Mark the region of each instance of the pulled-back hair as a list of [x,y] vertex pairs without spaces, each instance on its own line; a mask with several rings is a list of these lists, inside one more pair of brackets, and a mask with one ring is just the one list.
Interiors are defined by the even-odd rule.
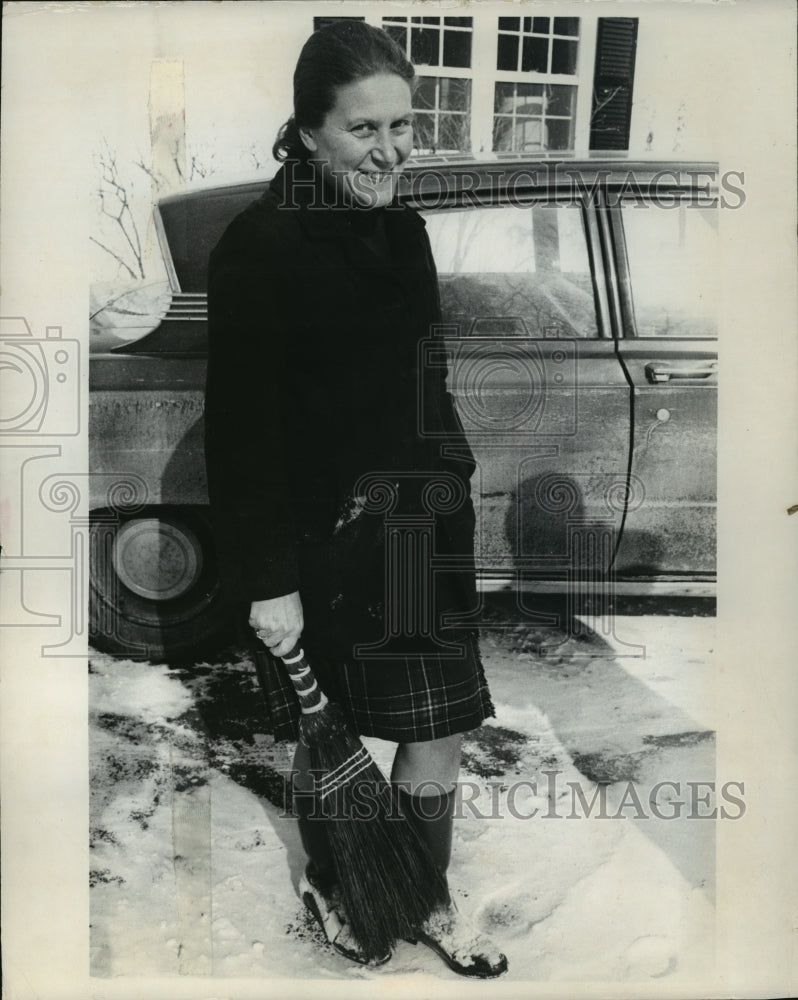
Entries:
[[293,77],[294,97],[294,113],[280,129],[272,151],[276,160],[302,160],[308,158],[309,152],[300,138],[299,128],[319,128],[335,104],[338,88],[377,74],[395,74],[412,85],[415,74],[414,68],[395,41],[384,31],[359,21],[340,20],[319,29],[311,35],[302,48]]

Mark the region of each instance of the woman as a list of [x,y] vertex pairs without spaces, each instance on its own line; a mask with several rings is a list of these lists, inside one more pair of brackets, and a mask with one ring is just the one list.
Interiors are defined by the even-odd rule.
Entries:
[[[360,22],[343,21],[318,31],[305,43],[294,74],[294,114],[279,134],[274,155],[284,162],[264,196],[235,219],[212,254],[209,276],[210,345],[205,420],[209,490],[227,576],[248,608],[250,625],[272,654],[261,673],[276,739],[297,739],[298,703],[278,661],[301,637],[324,691],[342,706],[358,733],[398,742],[391,779],[402,787],[406,810],[443,872],[448,867],[462,734],[494,713],[471,627],[446,625],[445,616],[474,614],[473,513],[468,484],[474,465],[440,367],[419,369],[419,344],[440,320],[436,276],[422,218],[394,200],[396,175],[412,151],[412,67],[386,33]],[[295,809],[309,863],[299,891],[338,951],[356,961],[363,960],[338,904],[324,821],[310,818],[308,751],[299,742],[295,759]],[[457,972],[491,977],[505,971],[507,961],[452,908],[433,916],[419,936]],[[391,556],[423,546],[428,541],[441,572]]]

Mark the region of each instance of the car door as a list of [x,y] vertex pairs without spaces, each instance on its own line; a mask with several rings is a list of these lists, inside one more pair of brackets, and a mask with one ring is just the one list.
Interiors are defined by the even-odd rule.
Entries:
[[632,387],[634,415],[630,502],[614,567],[616,578],[667,582],[670,593],[678,591],[680,583],[711,581],[715,572],[718,245],[717,207],[685,190],[675,203],[641,205],[639,201],[621,201],[611,214],[618,261],[624,336],[619,342],[619,354]]
[[573,200],[537,199],[533,195],[511,203],[442,208],[425,214],[438,272],[445,325],[441,337],[429,341],[426,363],[449,365],[449,384],[478,465],[472,487],[477,516],[477,562],[485,587],[511,586],[520,589],[551,589],[553,580],[571,593],[604,576],[612,560],[621,523],[629,457],[630,430],[629,389],[611,337],[607,335],[606,292],[596,223],[586,206]]

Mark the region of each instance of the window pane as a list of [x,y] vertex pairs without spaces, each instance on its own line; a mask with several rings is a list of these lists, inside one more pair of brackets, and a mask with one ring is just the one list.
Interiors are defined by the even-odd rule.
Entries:
[[472,27],[472,17],[444,17],[444,24],[447,25],[468,28]]
[[441,151],[457,151],[466,152],[470,151],[470,133],[468,116],[442,113],[439,117],[438,128],[438,138],[437,149]]
[[519,108],[527,104],[536,102],[540,105],[540,100],[544,93],[544,84],[533,83],[535,84],[517,84],[517,93],[519,100]]
[[407,21],[407,17],[403,16],[388,15],[383,17],[383,22],[400,22],[406,25]]
[[533,21],[532,31],[536,32],[549,33],[550,18],[546,17],[535,17]]
[[444,110],[457,111],[468,111],[470,107],[470,80],[451,78],[441,78],[440,83],[440,108]]
[[[597,337],[597,325],[585,231],[580,210],[565,206],[536,206],[530,209],[510,206],[424,213],[439,274],[444,321],[459,324],[463,334],[527,335],[538,338],[561,337]],[[500,317],[511,322],[496,323]]]
[[518,61],[519,39],[517,35],[500,35],[498,37],[497,64],[497,70],[503,70],[516,71],[518,68]]
[[545,38],[540,38],[533,36],[528,36],[523,38],[522,63],[521,69],[525,72],[548,72],[548,54],[549,40]]
[[421,151],[470,151],[470,124],[471,80],[427,76],[418,78],[418,85],[414,95],[413,106],[416,111],[415,122],[416,148]]
[[524,32],[530,32],[532,29],[532,18],[526,16],[523,20],[523,28]]
[[541,115],[543,108],[543,98],[544,86],[540,84],[526,84],[496,83],[495,94],[494,110],[505,114],[515,111],[519,113],[528,113],[532,111]]
[[573,74],[576,72],[578,42],[554,39],[552,43],[552,65],[551,69],[552,73]]
[[718,223],[716,210],[682,206],[678,209],[642,208],[627,204],[622,208],[637,331],[639,337],[717,338],[718,278]]
[[415,113],[414,123],[415,148],[421,152],[430,152],[435,148],[434,125],[434,115],[425,113]]
[[523,117],[511,118],[497,115],[494,119],[493,145],[494,150],[502,152],[534,152],[545,148],[543,141],[543,123],[541,118]]
[[440,25],[440,17],[423,17],[421,19],[422,23],[429,25]]
[[574,113],[576,94],[576,87],[565,85],[548,85],[546,89],[547,102],[546,107],[546,114],[551,115],[573,117]]
[[469,68],[471,64],[471,58],[472,36],[471,32],[457,31],[444,31],[443,62],[444,66]]
[[384,24],[383,27],[385,31],[399,46],[403,52],[406,52],[407,42],[407,28],[397,24]]
[[499,30],[514,31],[520,31],[520,18],[516,17],[500,17],[498,22]]
[[492,143],[493,150],[499,152],[506,152],[513,151],[513,123],[511,118],[497,117],[494,120]]
[[547,137],[546,142],[546,148],[553,150],[567,150],[573,148],[573,139],[574,125],[573,121],[560,120],[554,119],[547,119],[546,124]]
[[514,93],[514,84],[510,83],[496,83],[495,90],[494,111],[503,111],[507,109],[508,105],[508,101],[511,101]]
[[579,17],[555,17],[553,30],[555,34],[560,34],[574,37],[578,37],[579,33]]
[[414,93],[412,105],[414,109],[434,109],[436,105],[436,92],[437,78],[420,76],[416,78],[418,82]]
[[436,29],[412,27],[411,32],[411,62],[417,65],[430,65],[435,66],[439,65],[439,38],[440,32]]
[[525,118],[517,120],[515,132],[515,149],[520,152],[537,151],[545,148],[542,120],[535,118]]

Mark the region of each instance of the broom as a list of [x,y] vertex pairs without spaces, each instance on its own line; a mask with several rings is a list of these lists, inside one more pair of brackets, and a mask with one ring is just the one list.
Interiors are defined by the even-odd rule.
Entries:
[[352,733],[339,706],[327,701],[299,644],[282,659],[301,703],[300,738],[308,748],[313,771],[322,773],[313,786],[317,805],[328,822],[329,843],[339,881],[340,895],[354,935],[369,960],[384,955],[399,938],[411,938],[433,911],[450,902],[447,882],[411,823],[401,813],[395,787],[388,782],[359,738]]

